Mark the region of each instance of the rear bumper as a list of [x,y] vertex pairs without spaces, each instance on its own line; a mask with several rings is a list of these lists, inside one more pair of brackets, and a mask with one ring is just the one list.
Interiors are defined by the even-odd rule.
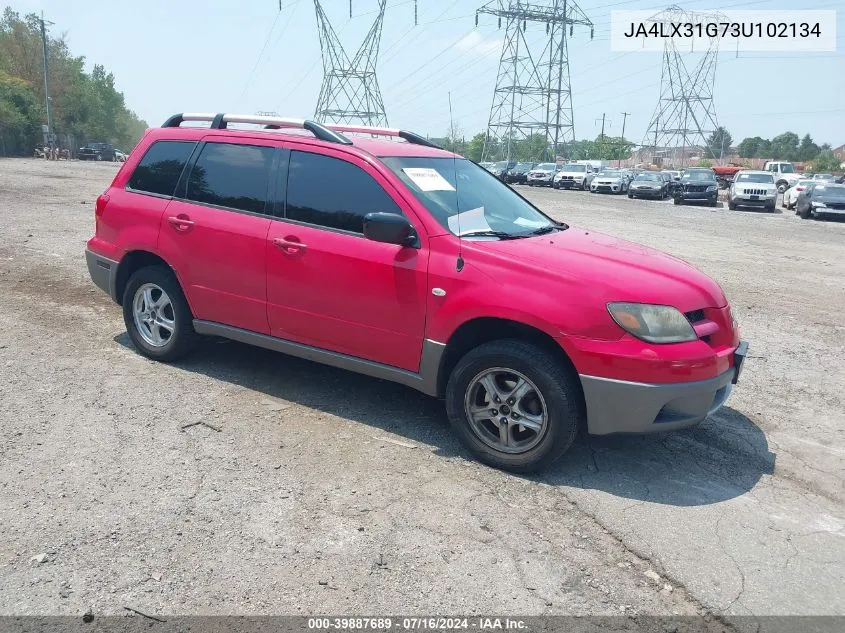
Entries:
[[715,377],[699,381],[676,383],[641,383],[584,375],[580,375],[587,411],[588,432],[598,435],[624,433],[648,433],[674,430],[697,425],[721,407],[727,400],[740,373],[747,350],[747,344],[742,342],[735,352],[733,367]]
[[86,249],[85,252],[86,261],[90,277],[95,285],[105,292],[116,302],[118,301],[116,291],[116,282],[118,262],[112,260]]

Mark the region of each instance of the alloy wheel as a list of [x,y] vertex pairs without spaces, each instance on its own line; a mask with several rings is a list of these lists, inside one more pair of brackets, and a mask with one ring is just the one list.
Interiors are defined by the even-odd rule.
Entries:
[[162,347],[170,341],[175,331],[175,317],[173,305],[169,296],[161,287],[153,283],[145,283],[138,288],[134,295],[132,310],[134,323],[139,334],[146,343],[154,347]]

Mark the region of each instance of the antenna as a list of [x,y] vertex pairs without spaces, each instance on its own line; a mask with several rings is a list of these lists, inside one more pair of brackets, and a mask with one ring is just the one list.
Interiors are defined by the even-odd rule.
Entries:
[[[452,150],[453,170],[455,186],[455,191],[457,218],[458,248],[458,256],[456,262],[456,271],[459,272],[464,268],[464,260],[462,256],[462,242],[460,222],[461,213],[458,192],[458,180],[456,162],[455,152]],[[448,91],[448,98],[450,121],[450,129],[452,134],[454,134],[454,124],[452,112],[451,91]]]

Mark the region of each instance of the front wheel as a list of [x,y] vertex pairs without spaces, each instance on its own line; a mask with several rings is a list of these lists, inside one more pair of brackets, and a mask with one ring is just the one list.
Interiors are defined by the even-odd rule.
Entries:
[[676,205],[683,205],[683,200],[680,198],[675,197],[674,199],[673,197],[673,204]]
[[734,202],[729,200],[728,203],[728,209],[731,210],[736,210],[737,206]]
[[171,270],[163,266],[150,266],[139,269],[130,276],[123,295],[122,307],[127,332],[140,353],[152,359],[167,362],[177,360],[189,352],[195,344],[197,336],[193,328],[193,316],[176,277]]
[[445,399],[451,426],[462,443],[481,461],[491,466],[517,472],[529,472],[545,468],[564,453],[572,443],[585,418],[582,393],[576,376],[556,358],[543,348],[518,340],[500,340],[483,344],[467,353],[459,362],[449,377]]

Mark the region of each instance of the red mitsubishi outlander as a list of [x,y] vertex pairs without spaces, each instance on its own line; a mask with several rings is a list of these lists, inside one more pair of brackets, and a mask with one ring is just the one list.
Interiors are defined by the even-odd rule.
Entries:
[[[323,124],[298,119],[220,114],[180,114],[147,132],[96,205],[96,234],[87,244],[86,257],[91,279],[122,307],[128,333],[142,355],[168,362],[186,354],[203,334],[220,336],[404,384],[445,400],[450,422],[462,442],[482,461],[507,470],[526,471],[544,467],[567,450],[582,425],[592,434],[668,431],[698,424],[726,401],[747,353],[724,293],[716,283],[681,260],[645,247],[553,220],[484,169],[407,131]],[[181,126],[186,121],[208,122],[209,126]]]

